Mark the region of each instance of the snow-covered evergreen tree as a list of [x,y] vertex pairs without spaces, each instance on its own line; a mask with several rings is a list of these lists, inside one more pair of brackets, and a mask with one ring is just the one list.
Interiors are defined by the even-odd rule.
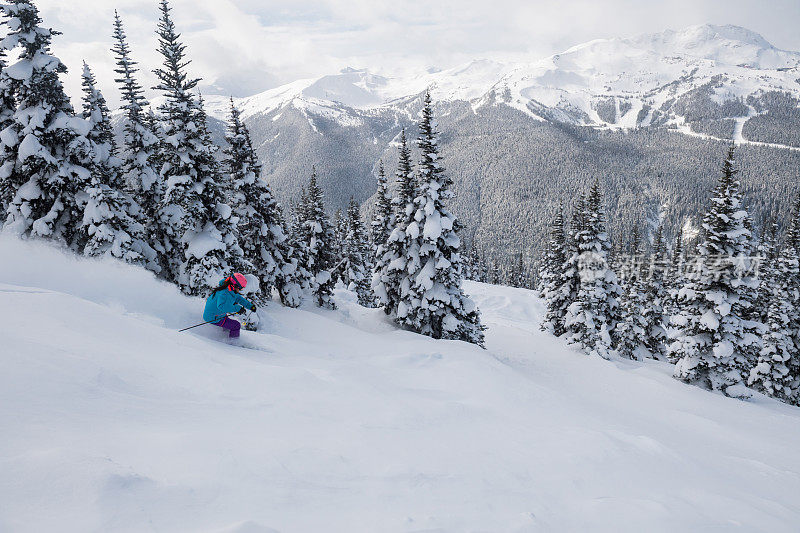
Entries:
[[480,255],[473,243],[469,248],[466,254],[464,278],[467,279],[481,282],[486,280],[482,278],[482,263]]
[[109,166],[113,168],[114,180],[114,185],[121,185],[120,176],[118,169],[122,161],[115,161],[117,148],[110,119],[110,111],[104,97],[97,87],[95,77],[88,64],[84,60],[82,74],[82,117],[90,123],[91,127],[86,136],[91,142],[97,145],[102,145],[105,149],[98,160],[98,164]]
[[13,95],[17,105],[12,115],[5,114],[6,126],[0,137],[3,145],[1,169],[4,180],[4,202],[7,206],[6,227],[20,235],[51,238],[69,245],[76,251],[83,247],[80,228],[87,197],[85,190],[90,180],[90,171],[80,164],[89,151],[88,133],[89,123],[76,116],[59,78],[67,70],[63,63],[50,52],[52,37],[59,32],[42,27],[38,10],[30,0],[14,0],[0,5],[8,31],[0,46],[5,51],[15,50],[16,61],[3,69],[0,81],[6,97]]
[[515,254],[514,261],[511,266],[509,276],[509,282],[510,286],[518,288],[525,288],[528,284],[528,279],[527,268],[521,253]]
[[158,117],[152,108],[153,107],[148,107],[146,111],[143,114],[143,124],[148,131],[155,136],[159,143],[156,148],[156,152],[154,156],[154,160],[156,163],[155,167],[160,169],[159,157],[160,153],[159,151],[161,139],[163,137],[163,133],[160,127],[160,122]]
[[[200,80],[188,78],[186,74],[185,46],[181,44],[170,14],[171,9],[166,0],[160,0],[161,16],[158,25],[159,51],[164,58],[164,67],[154,71],[160,83],[154,88],[164,94],[165,99],[159,108],[159,124],[164,133],[158,148],[159,180],[165,185],[156,214],[158,223],[153,236],[157,246],[164,250],[166,262],[164,275],[169,279],[177,282],[184,291],[192,293],[185,266],[189,252],[188,245],[196,229],[195,221],[202,218],[203,205],[200,196],[200,186],[194,161],[197,157],[197,146],[200,142],[198,128],[194,121],[194,102],[191,91]],[[212,241],[210,247],[219,246]]]
[[371,288],[371,263],[369,259],[371,255],[371,250],[367,234],[361,219],[359,206],[352,197],[344,219],[343,236],[342,235],[340,256],[343,263],[339,269],[342,281],[347,288],[357,294],[359,304],[365,307],[374,307],[374,295]]
[[[678,296],[681,288],[685,285],[686,258],[683,229],[679,227],[671,252],[669,264],[666,271],[666,278],[665,283],[667,293],[663,311],[665,328],[667,329],[668,343],[674,330],[671,325],[671,317],[677,314],[679,309],[679,300]],[[674,364],[678,361],[672,357],[673,356],[667,345],[666,353],[668,360]]]
[[496,285],[503,285],[503,275],[501,267],[499,261],[496,259],[494,259],[488,271],[488,283]]
[[620,299],[620,319],[615,328],[616,338],[616,348],[618,355],[624,358],[640,360],[650,355],[648,343],[649,331],[649,323],[648,316],[652,311],[647,296],[647,286],[649,282],[646,275],[646,271],[643,267],[643,246],[640,232],[637,224],[633,230],[627,258],[620,258],[620,261],[626,261],[626,274],[622,281],[623,293]]
[[665,324],[665,307],[669,298],[667,278],[669,263],[663,232],[663,224],[658,225],[653,242],[652,253],[646,266],[643,288],[646,305],[644,316],[646,320],[646,346],[652,356],[659,359],[667,357],[667,332]]
[[292,207],[288,229],[288,237],[287,241],[289,249],[287,256],[291,260],[291,265],[288,270],[291,274],[291,280],[295,281],[294,291],[286,295],[298,305],[287,303],[282,291],[281,298],[285,305],[292,307],[299,306],[303,298],[303,293],[310,291],[313,285],[313,275],[307,270],[308,261],[308,247],[304,237],[304,225],[301,219],[301,211],[304,204],[306,195],[305,188],[301,188],[300,202]]
[[374,293],[382,305],[386,314],[396,317],[402,292],[408,292],[408,258],[411,254],[412,239],[406,231],[415,214],[414,201],[418,187],[412,171],[411,156],[404,129],[400,135],[399,160],[396,173],[397,187],[396,195],[392,200],[391,231],[385,245],[377,247],[372,287]]
[[230,115],[226,137],[229,146],[225,150],[224,164],[230,176],[233,199],[233,215],[237,219],[239,242],[243,251],[243,260],[234,267],[239,270],[250,269],[259,277],[262,294],[267,299],[273,289],[277,290],[285,306],[296,307],[300,304],[300,287],[295,278],[296,266],[290,258],[290,248],[284,229],[279,207],[268,185],[261,177],[261,164],[255,151],[247,128],[241,119],[241,115],[231,99]]
[[541,283],[540,295],[545,300],[547,311],[540,327],[556,336],[562,336],[565,331],[564,322],[570,302],[571,290],[569,280],[565,275],[567,264],[567,256],[568,248],[564,222],[563,209],[559,209],[555,216],[551,225],[550,238],[540,274]]
[[333,228],[337,235],[337,236],[346,234],[346,225],[347,221],[346,218],[346,214],[342,212],[341,208],[337,208],[334,214],[333,221]]
[[778,224],[773,218],[767,221],[757,247],[757,255],[762,258],[762,262],[767,262],[774,261],[778,256],[780,251],[778,243]]
[[385,245],[393,227],[392,214],[393,216],[392,198],[388,186],[382,160],[379,163],[377,179],[378,185],[375,208],[371,225],[371,237],[374,250],[374,256],[377,258],[378,248]]
[[84,212],[82,225],[87,239],[82,253],[91,256],[111,256],[133,264],[145,265],[156,260],[155,251],[148,245],[144,226],[134,217],[141,211],[137,203],[125,192],[121,172],[122,162],[116,156],[113,132],[105,99],[96,86],[95,78],[89,67],[84,62],[83,73],[83,118],[89,122],[91,127],[87,135],[90,145],[84,165],[91,171],[91,184],[87,191],[89,196]]
[[797,327],[800,322],[800,268],[796,251],[790,243],[783,248],[773,272],[769,277],[771,294],[767,318],[768,331],[765,336],[763,347],[760,352],[757,363],[750,371],[748,383],[766,394],[787,402],[798,403],[798,392],[800,376],[798,370],[800,353],[795,342]]
[[[344,238],[347,233],[347,220],[346,213],[343,213],[341,209],[337,208],[335,212],[332,224],[333,232],[333,238],[329,245],[333,254],[337,258],[342,258],[343,254],[343,242]],[[331,271],[332,278],[334,285],[342,279],[342,270],[340,268]]]
[[0,212],[0,228],[7,217],[7,208],[15,193],[15,187],[11,178],[14,167],[14,160],[5,157],[7,148],[3,140],[2,132],[8,128],[13,128],[13,122],[16,104],[12,87],[12,79],[2,74],[7,66],[7,51],[0,46],[0,165]]
[[161,0],[160,6],[161,16],[158,24],[159,50],[164,59],[163,68],[154,71],[160,82],[155,88],[164,94],[165,100],[159,109],[162,137],[159,147],[160,178],[166,187],[158,209],[158,224],[155,237],[164,250],[168,261],[167,275],[189,294],[202,294],[236,263],[241,253],[231,219],[232,210],[223,197],[224,186],[215,155],[216,148],[211,141],[202,104],[198,103],[190,92],[199,80],[188,78],[185,69],[189,62],[185,58],[185,47],[181,42],[170,15],[171,8],[166,0]]
[[406,261],[407,281],[402,285],[396,319],[402,325],[417,332],[437,338],[462,340],[483,346],[484,336],[479,311],[475,303],[465,295],[461,287],[462,281],[460,247],[459,226],[456,218],[444,203],[453,196],[451,189],[452,181],[441,164],[437,142],[438,138],[430,94],[426,92],[419,129],[418,145],[420,150],[417,195],[414,201],[415,212],[406,229],[406,234],[412,241]]
[[777,259],[779,247],[777,241],[778,224],[773,220],[769,220],[765,225],[758,243],[755,256],[758,263],[758,278],[759,284],[755,301],[752,310],[757,314],[758,320],[765,324],[769,322],[768,315],[772,300],[773,278],[777,271]]
[[[796,405],[800,405],[800,258],[795,247],[800,233],[800,197],[791,211],[785,242],[778,255],[761,268],[766,271],[761,284],[765,294],[760,294],[759,305],[769,304],[766,322],[768,329],[756,366],[751,370],[748,383],[755,388],[771,396]],[[769,249],[763,254],[769,259]],[[777,242],[776,238],[770,238],[769,242]]]
[[537,290],[540,284],[539,275],[540,269],[537,261],[535,261],[526,269],[526,275],[524,288],[526,288],[533,291]]
[[[292,227],[287,225],[279,208],[278,213],[278,220],[281,227],[286,229],[287,238],[282,246],[286,262],[281,271],[281,277],[276,279],[276,285],[282,305],[289,307],[299,307],[303,300],[303,292],[310,287],[310,273],[302,267],[302,252],[298,248],[298,241],[293,238]],[[289,224],[295,222],[293,214]]]
[[[202,149],[198,149],[195,162],[200,182],[203,186],[202,197],[205,208],[206,223],[200,237],[206,239],[207,235],[220,233],[222,246],[209,253],[214,256],[213,260],[228,270],[239,268],[249,270],[253,267],[245,258],[239,241],[238,218],[233,213],[232,206],[235,202],[231,176],[222,169],[217,155],[218,149],[208,128],[208,121],[202,97],[198,98],[195,111],[195,123],[199,130],[199,137]],[[205,266],[196,275],[199,280],[210,279]],[[186,264],[191,271],[193,258],[201,262],[208,262],[209,258],[199,259],[195,254]]]
[[[115,81],[120,87],[122,98],[122,108],[125,112],[124,132],[123,171],[125,188],[133,192],[142,211],[135,216],[144,226],[149,236],[157,231],[157,215],[159,202],[163,193],[163,185],[159,179],[157,161],[159,139],[146,122],[148,114],[145,110],[147,103],[143,95],[143,89],[136,79],[137,64],[132,58],[121,18],[115,10],[114,28],[113,32],[114,44],[111,50],[116,60]],[[156,260],[147,266],[158,273],[167,262],[165,257],[163,248],[154,242],[158,255]]]
[[[800,274],[789,278],[788,288],[793,299],[793,312],[790,316],[790,329],[793,333],[793,337],[795,349],[794,357],[789,362],[790,372],[794,379],[793,381],[794,397],[792,401],[793,404],[800,406]],[[791,219],[784,248],[794,245],[794,255],[798,257],[798,261],[800,261],[800,195],[799,193],[791,214]],[[789,255],[792,253],[786,250],[785,254]]]
[[488,269],[481,255],[473,241],[467,248],[463,256],[465,259],[463,265],[464,279],[480,282],[487,282],[487,277]]
[[647,330],[648,324],[643,312],[647,310],[647,302],[643,293],[641,280],[636,276],[625,280],[620,307],[620,320],[616,326],[616,349],[619,356],[624,358],[640,360],[650,355],[646,348]]
[[672,317],[672,323],[681,329],[681,333],[670,347],[670,351],[679,359],[675,369],[675,378],[732,396],[745,396],[743,386],[755,361],[752,355],[759,339],[759,327],[747,318],[753,302],[748,299],[757,282],[748,274],[749,264],[750,231],[746,227],[747,213],[742,204],[739,182],[736,175],[733,146],[723,166],[722,175],[713,193],[709,208],[703,218],[701,240],[684,285],[678,295],[679,314]]
[[566,302],[566,306],[563,310],[564,315],[562,321],[565,334],[566,332],[566,319],[569,306],[575,301],[581,284],[579,258],[580,260],[580,254],[578,246],[578,236],[584,230],[585,222],[586,198],[583,192],[573,203],[569,229],[566,235],[565,256],[565,261],[562,274],[562,287],[564,302]]
[[599,182],[596,179],[583,203],[583,213],[579,215],[578,230],[575,236],[576,243],[572,258],[568,260],[568,270],[575,269],[579,283],[575,297],[568,309],[565,319],[565,326],[571,343],[577,344],[590,353],[606,358],[616,341],[612,336],[619,317],[619,298],[621,291],[616,274],[608,265],[609,242],[606,230],[603,200]]
[[474,260],[474,255],[475,253],[471,245],[464,243],[462,250],[462,275],[465,280],[475,280],[476,272]]
[[299,226],[297,230],[299,234],[298,240],[303,243],[305,262],[303,266],[309,273],[311,277],[311,288],[317,305],[324,308],[333,309],[337,308],[332,298],[334,283],[331,271],[337,264],[337,258],[331,246],[335,239],[334,230],[325,211],[323,194],[317,183],[316,169],[314,167],[308,186],[304,193],[299,209]]
[[800,258],[800,194],[799,192],[791,211],[791,224],[790,229],[787,234],[787,244],[792,245],[795,249],[796,253]]
[[486,258],[484,254],[481,254],[478,259],[477,264],[476,275],[477,281],[484,283],[489,283],[489,266]]
[[626,250],[625,243],[620,239],[613,240],[609,238],[612,243],[609,249],[608,260],[609,268],[616,272],[620,272],[620,277],[624,280],[624,269],[628,267],[624,263],[627,255]]
[[624,280],[630,277],[640,280],[640,275],[644,267],[644,250],[643,243],[638,220],[634,225],[631,231],[631,237],[626,246],[620,252],[613,268],[620,278]]

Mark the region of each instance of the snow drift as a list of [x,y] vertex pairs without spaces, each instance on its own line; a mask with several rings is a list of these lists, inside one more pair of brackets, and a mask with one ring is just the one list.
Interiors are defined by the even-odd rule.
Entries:
[[434,340],[394,329],[379,310],[361,309],[350,292],[337,291],[338,312],[271,306],[264,311],[262,333],[243,332],[244,348],[224,344],[221,331],[208,327],[177,334],[177,327],[199,322],[203,300],[188,298],[143,270],[116,263],[74,258],[46,245],[1,238],[0,247],[0,531],[196,531],[225,532],[322,531],[517,531],[565,530],[662,531],[724,529],[794,531],[800,517],[800,410],[763,398],[741,403],[672,380],[671,367],[657,362],[607,362],[577,353],[538,330],[542,307],[529,291],[471,283],[464,287],[478,302],[488,327],[486,351],[464,343]]

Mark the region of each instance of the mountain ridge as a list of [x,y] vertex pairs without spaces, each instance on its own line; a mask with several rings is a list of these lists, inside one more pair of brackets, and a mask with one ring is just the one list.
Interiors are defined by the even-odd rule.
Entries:
[[[569,206],[591,181],[600,177],[606,191],[610,232],[621,243],[642,220],[664,219],[666,236],[671,242],[680,227],[701,212],[729,143],[740,144],[741,178],[752,202],[756,231],[767,218],[784,216],[787,198],[795,197],[800,149],[800,72],[782,68],[800,63],[799,53],[780,51],[756,33],[742,28],[704,25],[656,34],[594,41],[531,63],[508,65],[489,60],[477,60],[453,69],[424,73],[400,81],[377,76],[364,69],[346,69],[338,75],[298,81],[235,102],[242,112],[263,165],[263,176],[285,208],[295,203],[315,164],[329,212],[346,208],[351,197],[364,204],[365,216],[369,215],[378,162],[382,160],[390,177],[396,162],[396,142],[402,129],[414,140],[424,90],[431,89],[440,130],[443,162],[454,181],[453,211],[464,224],[463,239],[497,261],[518,253],[534,265],[547,241],[547,224],[557,205]],[[229,110],[229,97],[204,97],[215,130],[222,132]],[[769,69],[741,65],[758,60]]]
[[[728,91],[730,97],[750,96],[755,86],[800,93],[800,86],[789,71],[800,66],[800,53],[777,49],[758,33],[739,26],[705,24],[624,38],[599,39],[576,45],[562,52],[527,63],[503,63],[486,59],[478,59],[450,69],[403,78],[381,76],[364,69],[345,68],[340,73],[295,81],[248,97],[233,99],[246,117],[269,112],[300,99],[310,102],[324,102],[364,111],[394,105],[398,101],[429,89],[440,102],[466,101],[478,105],[500,101],[540,119],[565,121],[581,125],[636,127],[649,125],[646,117],[631,117],[622,122],[606,120],[611,116],[604,111],[597,112],[598,98],[614,96],[643,100],[643,106],[663,105],[667,98],[649,94],[687,77],[696,83],[683,83],[686,90],[694,89],[717,76],[730,76],[734,83],[724,84],[717,96],[723,100],[730,99],[721,93]],[[228,97],[206,95],[209,114],[223,120],[227,114]],[[554,116],[537,112],[538,107],[559,110]],[[759,83],[753,83],[760,70],[768,78]]]

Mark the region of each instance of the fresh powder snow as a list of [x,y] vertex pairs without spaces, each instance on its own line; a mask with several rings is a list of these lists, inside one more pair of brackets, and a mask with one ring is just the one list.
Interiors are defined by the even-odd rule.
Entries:
[[791,532],[800,521],[800,410],[758,395],[743,403],[672,379],[672,366],[658,361],[607,361],[581,354],[538,328],[546,310],[531,291],[467,282],[464,289],[480,306],[486,326],[486,351],[464,342],[434,340],[394,328],[381,310],[359,307],[354,293],[339,288],[335,295],[338,311],[268,305],[261,312],[261,331],[243,333],[240,346],[230,346],[219,329],[207,326],[178,334],[178,328],[200,322],[203,299],[187,297],[143,269],[111,260],[78,258],[41,243],[0,239],[0,319],[3,341],[0,351],[0,531],[165,531],[252,532],[297,531],[670,531],[725,530]]

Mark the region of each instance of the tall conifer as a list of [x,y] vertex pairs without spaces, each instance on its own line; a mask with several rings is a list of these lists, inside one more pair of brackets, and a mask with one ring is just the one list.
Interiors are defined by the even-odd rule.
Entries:
[[316,305],[324,308],[335,309],[336,307],[332,297],[333,293],[334,283],[331,270],[336,266],[337,258],[331,246],[335,238],[334,230],[325,211],[323,194],[317,183],[316,169],[314,168],[307,188],[302,199],[299,210],[299,224],[297,231],[304,248],[305,262],[304,266],[311,276],[311,287]]
[[611,349],[615,343],[614,330],[619,318],[619,299],[622,290],[619,285],[617,276],[607,263],[610,245],[607,234],[603,201],[599,180],[595,180],[583,205],[583,213],[577,214],[574,255],[568,263],[573,271],[571,275],[577,277],[578,286],[576,296],[568,308],[565,324],[570,342],[579,345],[590,353],[608,358]]
[[[120,16],[115,10],[113,30],[114,43],[111,50],[115,58],[116,66],[114,71],[117,76],[115,80],[119,87],[122,95],[122,108],[125,112],[125,119],[123,127],[124,138],[121,157],[123,161],[123,174],[126,188],[134,193],[142,211],[136,218],[145,226],[148,236],[158,232],[157,220],[158,206],[164,191],[163,183],[159,180],[159,171],[157,162],[159,138],[154,131],[155,122],[148,126],[148,117],[154,118],[146,109],[148,104],[143,94],[143,89],[136,78],[137,64],[132,58],[131,52]],[[156,261],[148,266],[158,273],[167,262],[163,247],[154,240],[153,244],[158,254]]]
[[83,118],[91,124],[87,136],[89,147],[84,164],[91,171],[91,185],[88,189],[88,200],[84,211],[82,225],[86,238],[83,254],[94,256],[111,256],[133,264],[148,265],[156,261],[156,254],[147,242],[145,229],[135,216],[141,211],[137,203],[125,192],[121,171],[122,162],[115,155],[116,149],[106,101],[96,86],[95,78],[89,67],[84,62],[83,77]]
[[408,290],[408,262],[412,241],[406,230],[413,219],[415,212],[414,204],[417,188],[411,165],[411,156],[404,129],[400,136],[399,159],[396,175],[397,184],[396,195],[392,200],[391,229],[386,243],[377,249],[375,268],[372,283],[373,291],[383,307],[386,314],[396,316],[402,293]]
[[722,174],[712,196],[709,208],[703,218],[701,242],[698,247],[696,259],[678,296],[679,313],[671,321],[682,330],[670,349],[678,360],[674,376],[684,381],[733,396],[746,395],[742,387],[752,366],[760,331],[748,318],[752,304],[750,296],[755,281],[749,272],[750,231],[746,228],[747,212],[743,206],[734,158],[734,149],[732,146],[723,165]]
[[417,142],[420,152],[420,160],[418,166],[417,195],[414,201],[414,211],[413,218],[406,228],[406,236],[411,239],[409,253],[406,257],[405,275],[407,280],[402,284],[396,318],[400,324],[413,330],[433,337],[466,341],[483,346],[484,341],[483,326],[480,321],[480,313],[475,303],[465,295],[461,287],[462,281],[459,229],[458,222],[445,203],[453,197],[451,179],[442,166],[438,146],[438,137],[430,94],[426,92]]
[[3,69],[0,81],[6,99],[13,94],[17,105],[12,116],[5,110],[6,127],[3,131],[2,172],[4,179],[3,193],[7,211],[6,226],[19,235],[51,238],[71,246],[75,250],[83,249],[81,222],[87,199],[85,191],[90,181],[90,171],[82,165],[89,151],[87,135],[90,123],[76,116],[59,78],[67,71],[66,67],[50,50],[52,38],[60,33],[43,27],[38,8],[29,0],[12,0],[0,6],[9,30],[0,47],[7,51],[19,49],[16,61]]

